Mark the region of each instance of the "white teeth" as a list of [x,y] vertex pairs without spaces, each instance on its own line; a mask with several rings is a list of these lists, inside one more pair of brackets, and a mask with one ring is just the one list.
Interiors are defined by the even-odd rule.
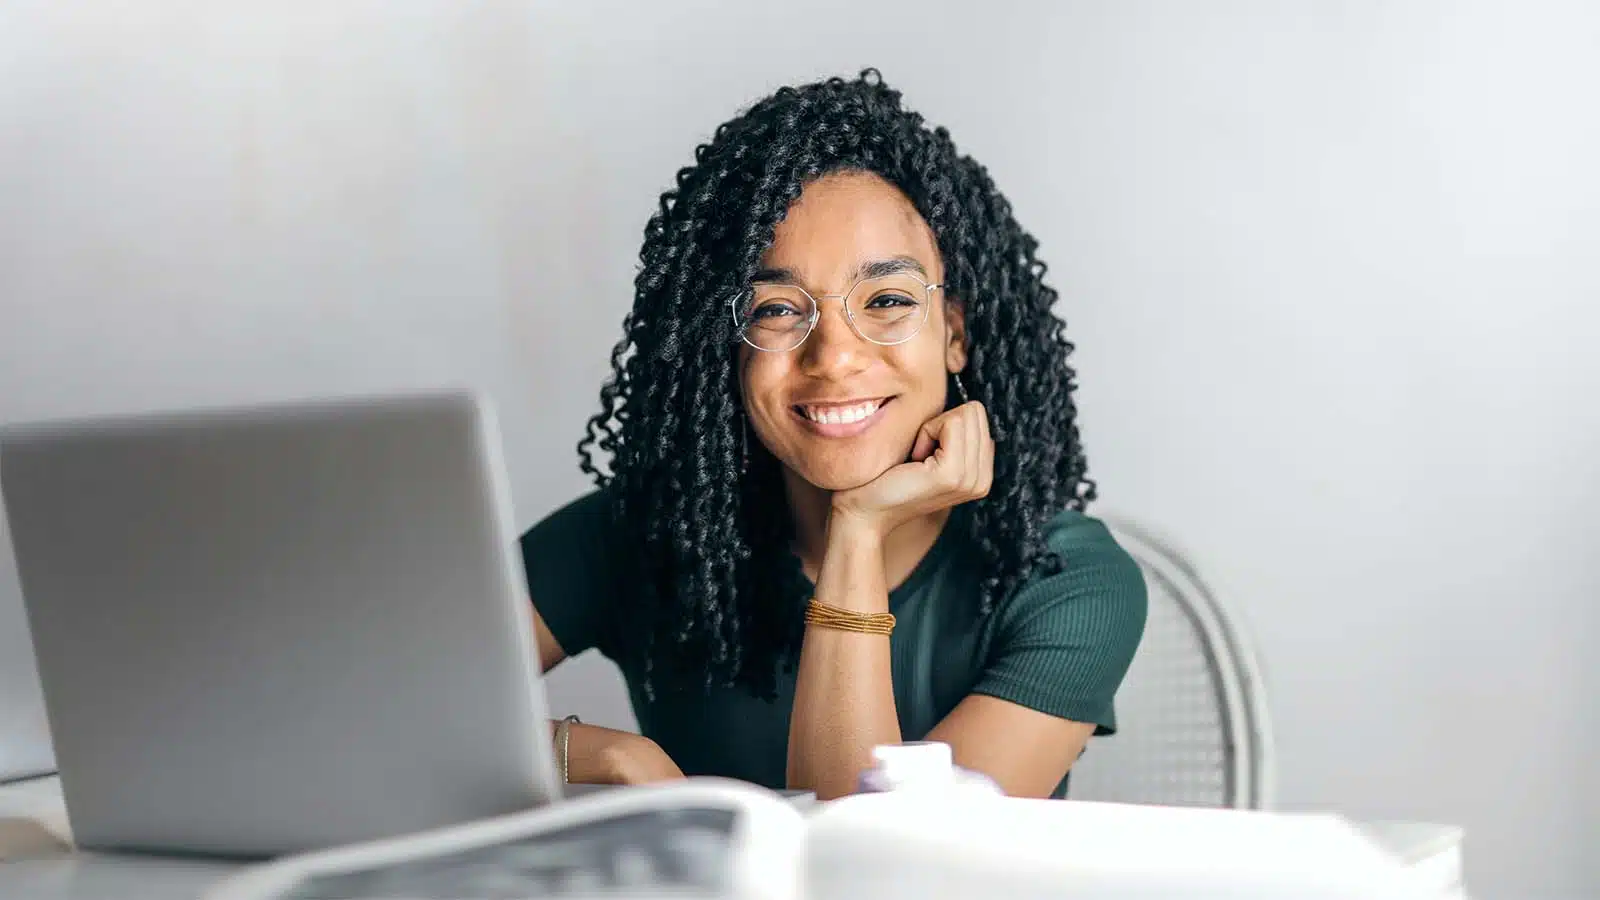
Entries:
[[802,407],[805,415],[813,421],[822,424],[849,424],[860,421],[872,415],[881,405],[881,401],[872,401],[848,407],[830,407],[824,408]]

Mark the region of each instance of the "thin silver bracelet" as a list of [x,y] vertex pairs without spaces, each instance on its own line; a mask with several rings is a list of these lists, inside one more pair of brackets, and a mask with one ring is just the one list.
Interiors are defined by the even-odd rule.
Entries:
[[563,784],[570,784],[569,775],[569,760],[570,728],[572,724],[582,724],[577,715],[568,715],[561,720],[557,727],[556,738],[559,770]]

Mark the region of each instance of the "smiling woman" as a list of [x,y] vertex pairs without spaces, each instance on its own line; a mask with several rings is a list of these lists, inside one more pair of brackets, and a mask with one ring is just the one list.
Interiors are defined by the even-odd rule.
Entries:
[[1138,567],[1085,508],[1094,496],[1077,433],[1070,352],[1041,261],[988,174],[871,72],[780,90],[716,130],[647,224],[632,309],[579,457],[598,488],[535,525],[521,541],[545,667],[594,646],[621,666],[643,733],[637,736],[568,722],[558,727],[572,781],[634,782],[709,773],[834,797],[850,791],[876,745],[925,738],[950,743],[957,763],[986,773],[1013,795],[1063,796],[1069,769],[1091,734],[1115,731],[1113,699],[1143,632],[1146,594]]

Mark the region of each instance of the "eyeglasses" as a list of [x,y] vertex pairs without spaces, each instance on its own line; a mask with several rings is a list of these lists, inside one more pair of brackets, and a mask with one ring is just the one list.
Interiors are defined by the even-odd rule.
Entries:
[[815,328],[820,318],[821,299],[842,299],[847,322],[859,337],[876,345],[891,346],[908,341],[920,331],[928,319],[932,293],[944,286],[930,285],[911,273],[905,272],[860,280],[845,294],[814,295],[795,285],[783,283],[759,283],[731,302],[731,310],[741,339],[756,349],[769,352],[785,352],[799,347]]

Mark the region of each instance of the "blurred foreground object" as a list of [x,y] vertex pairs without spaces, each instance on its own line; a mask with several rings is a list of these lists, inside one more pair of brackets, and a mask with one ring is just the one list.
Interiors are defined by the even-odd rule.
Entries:
[[537,810],[400,837],[283,858],[241,871],[208,892],[204,900],[308,900],[337,897],[343,900],[396,900],[400,898],[580,897],[694,897],[709,900],[800,900],[799,874],[805,823],[802,814],[776,793],[722,778],[697,779],[593,793]]
[[1339,817],[1085,802],[992,798],[970,793],[959,796],[900,792],[849,797],[822,806],[811,818],[804,876],[807,896],[835,900],[877,900],[1003,897],[1013,900],[1092,897],[1358,898],[1365,900],[1446,896],[1354,825]]

